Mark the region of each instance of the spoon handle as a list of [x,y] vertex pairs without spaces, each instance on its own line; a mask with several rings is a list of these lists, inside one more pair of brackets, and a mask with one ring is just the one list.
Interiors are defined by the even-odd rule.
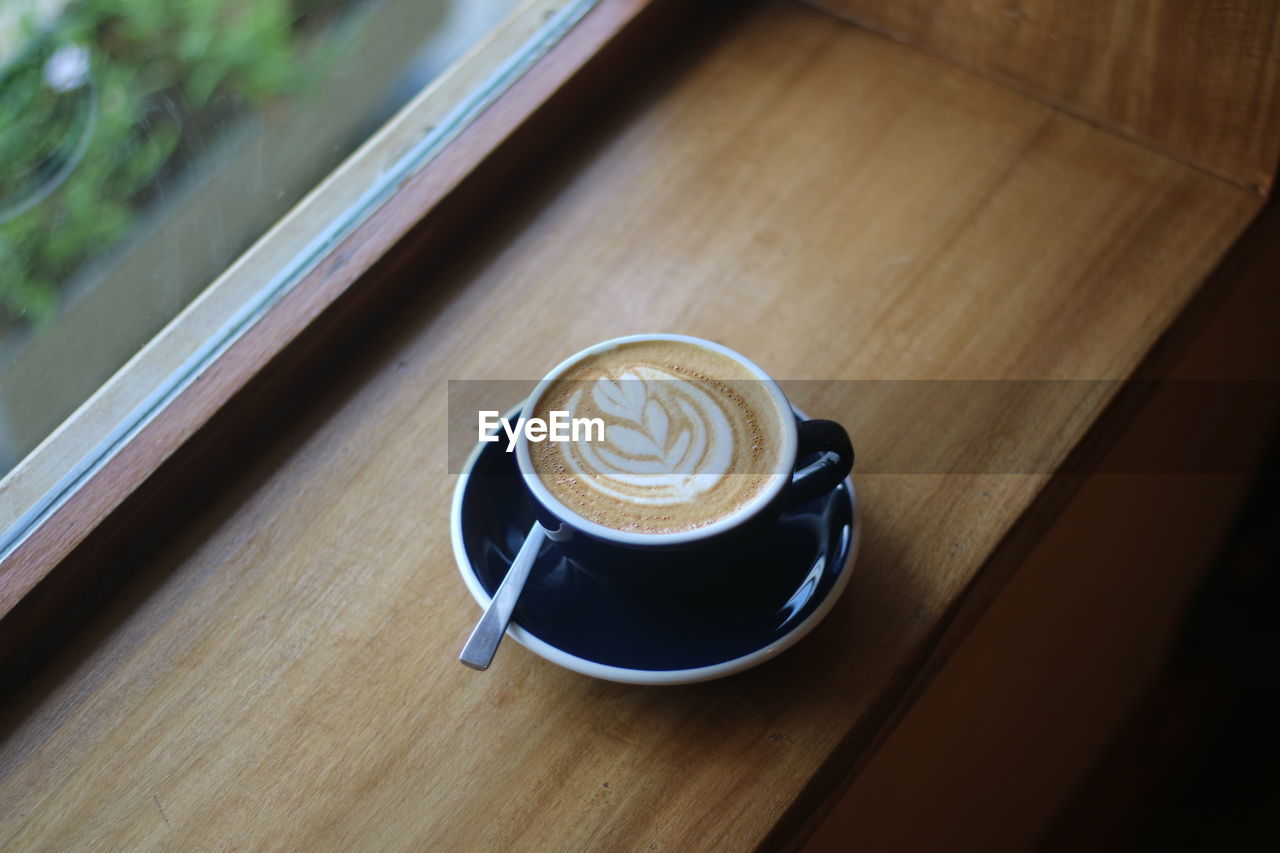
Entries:
[[547,533],[542,525],[535,522],[481,619],[470,636],[459,657],[461,663],[471,668],[482,671],[488,668],[506,631],[516,604]]

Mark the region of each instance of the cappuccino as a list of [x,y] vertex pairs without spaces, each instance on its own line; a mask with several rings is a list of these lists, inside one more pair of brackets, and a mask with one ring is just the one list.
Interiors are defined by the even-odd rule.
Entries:
[[570,418],[603,419],[604,439],[529,444],[531,466],[550,494],[572,512],[598,524],[625,532],[661,534],[695,530],[733,516],[790,473],[793,460],[781,458],[786,424],[793,417],[762,377],[731,356],[685,341],[641,339],[583,357],[548,384],[526,413],[532,417],[549,418],[552,412],[567,412]]

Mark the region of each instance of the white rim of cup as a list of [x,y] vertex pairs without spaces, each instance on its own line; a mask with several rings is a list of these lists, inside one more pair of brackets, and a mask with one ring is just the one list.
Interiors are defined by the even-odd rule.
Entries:
[[[618,530],[587,519],[566,506],[551,494],[532,467],[526,432],[521,431],[516,446],[517,465],[527,487],[541,504],[570,526],[595,538],[621,545],[658,547],[691,544],[732,530],[751,519],[772,502],[791,481],[791,470],[773,476],[773,483],[732,515],[700,528],[672,533],[638,533]],[[522,414],[528,411],[552,382],[583,359],[628,343],[654,341],[671,341],[687,343],[721,354],[739,363],[765,384],[771,394],[783,425],[783,443],[780,460],[795,460],[798,443],[798,433],[792,407],[776,381],[751,360],[731,349],[715,342],[687,335],[658,333],[629,335],[608,340],[582,350],[561,362],[537,384],[520,409]]]
[[[847,556],[835,584],[813,612],[790,631],[764,647],[737,658],[706,666],[679,670],[648,670],[612,666],[573,655],[535,636],[513,620],[507,630],[507,636],[547,661],[580,674],[620,683],[657,686],[670,686],[714,680],[748,670],[777,656],[793,646],[810,633],[825,617],[843,594],[860,550],[862,535],[861,506],[851,477],[847,477],[838,488],[846,488],[851,502],[851,530]],[[462,528],[462,501],[477,460],[487,445],[478,443],[465,463],[455,486],[450,515],[450,530],[455,562],[465,585],[482,610],[489,606],[492,597],[481,584],[466,553]],[[524,410],[522,405],[505,416]]]

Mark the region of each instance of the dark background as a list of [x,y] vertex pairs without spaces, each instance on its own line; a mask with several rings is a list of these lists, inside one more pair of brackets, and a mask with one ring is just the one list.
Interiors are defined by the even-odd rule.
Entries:
[[1160,680],[1130,716],[1106,755],[1041,844],[1044,851],[1221,851],[1280,850],[1280,439],[1277,435],[1268,461],[1186,620],[1178,646]]

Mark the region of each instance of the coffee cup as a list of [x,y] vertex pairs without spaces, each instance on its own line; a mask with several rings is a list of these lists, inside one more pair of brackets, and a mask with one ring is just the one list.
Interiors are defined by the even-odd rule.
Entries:
[[517,465],[539,522],[562,547],[650,552],[712,547],[766,529],[787,511],[831,492],[847,477],[855,456],[846,430],[834,421],[799,418],[776,381],[747,357],[712,341],[672,333],[618,337],[582,350],[560,363],[537,384],[521,412],[526,422],[546,424],[559,418],[564,440],[553,441],[554,431],[521,430],[514,443]]

